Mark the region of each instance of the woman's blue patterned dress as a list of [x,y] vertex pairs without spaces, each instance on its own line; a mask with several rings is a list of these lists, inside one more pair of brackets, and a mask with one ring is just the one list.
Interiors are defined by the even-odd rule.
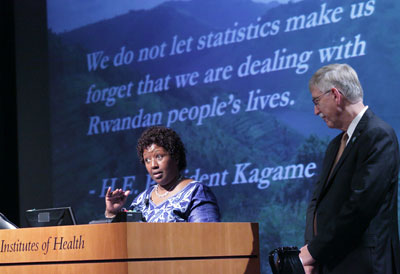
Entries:
[[155,185],[138,195],[131,204],[130,209],[142,212],[143,217],[146,222],[220,222],[220,214],[216,198],[210,189],[210,188],[200,182],[192,181],[179,192],[165,200],[165,201],[158,205],[154,204],[150,197],[151,197],[151,192],[155,190]]

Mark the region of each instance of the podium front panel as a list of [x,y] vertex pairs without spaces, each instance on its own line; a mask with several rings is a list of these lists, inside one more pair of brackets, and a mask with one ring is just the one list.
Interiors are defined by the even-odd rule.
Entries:
[[0,273],[6,273],[114,273],[255,273],[259,273],[259,249],[258,224],[254,223],[118,223],[114,224],[100,224],[5,230],[0,231]]

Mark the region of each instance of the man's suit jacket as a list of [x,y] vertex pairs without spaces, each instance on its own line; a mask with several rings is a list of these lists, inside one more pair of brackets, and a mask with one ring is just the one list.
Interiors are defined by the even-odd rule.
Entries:
[[[328,177],[339,147],[342,133],[332,140],[327,149],[320,178],[315,187],[314,193],[307,211],[307,220],[305,238],[310,253],[313,257],[319,263],[323,273],[353,273],[400,273],[400,250],[398,230],[397,204],[398,188],[399,156],[398,140],[394,131],[390,126],[376,116],[368,109],[358,124],[342,155],[328,180]],[[316,232],[313,231],[314,221],[316,225]]]

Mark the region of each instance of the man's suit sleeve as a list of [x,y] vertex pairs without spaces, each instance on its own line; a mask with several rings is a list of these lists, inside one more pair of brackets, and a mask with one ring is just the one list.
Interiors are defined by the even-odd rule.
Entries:
[[[306,225],[304,237],[305,241],[305,244],[309,244],[313,237],[314,233],[314,216],[318,197],[324,184],[323,181],[324,178],[320,175],[318,179],[315,184],[314,189],[311,200],[309,203],[306,214]],[[329,159],[328,155],[332,154],[332,153],[336,154],[336,150],[335,148],[340,139],[340,136],[335,138],[335,139],[330,142],[325,152],[325,155],[321,171],[321,174],[327,173],[330,168],[329,163],[332,159]]]
[[[313,194],[312,198],[308,206],[306,216],[306,226],[304,238],[305,238],[305,244],[311,243],[310,242],[313,236],[313,221],[316,204],[317,198],[316,193],[316,189]],[[317,182],[316,187],[318,186],[319,182]]]

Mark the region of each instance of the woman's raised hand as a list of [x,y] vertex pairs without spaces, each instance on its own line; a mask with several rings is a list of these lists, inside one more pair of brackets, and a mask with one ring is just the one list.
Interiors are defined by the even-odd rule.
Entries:
[[111,191],[111,187],[109,187],[106,193],[105,198],[106,207],[105,216],[108,217],[114,217],[121,209],[124,205],[130,192],[130,190],[124,191],[121,189],[117,189],[113,191]]

